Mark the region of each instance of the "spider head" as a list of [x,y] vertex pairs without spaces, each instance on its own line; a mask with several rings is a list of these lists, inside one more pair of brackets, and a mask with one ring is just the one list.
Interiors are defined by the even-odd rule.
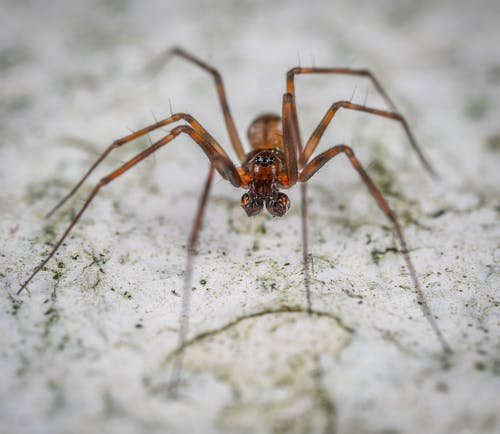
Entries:
[[248,216],[253,216],[259,214],[264,206],[274,216],[283,216],[288,210],[290,206],[290,201],[287,195],[279,191],[279,188],[283,187],[282,179],[286,177],[284,158],[283,152],[277,149],[263,149],[257,149],[249,153],[241,168],[250,180],[247,185],[249,191],[242,196],[241,200],[241,204]]
[[250,167],[251,180],[248,185],[249,191],[242,196],[241,200],[241,204],[248,216],[253,216],[258,214],[263,209],[264,205],[273,216],[283,216],[288,210],[290,206],[290,201],[287,195],[279,191],[280,184],[279,181],[279,171],[281,163],[279,156],[278,151],[260,151],[250,160],[249,169]]
[[[242,165],[243,170],[250,176],[252,180],[261,183],[266,181],[270,182],[279,179],[280,175],[284,170],[284,155],[279,149],[257,149],[250,152]],[[265,184],[259,185],[265,190]]]

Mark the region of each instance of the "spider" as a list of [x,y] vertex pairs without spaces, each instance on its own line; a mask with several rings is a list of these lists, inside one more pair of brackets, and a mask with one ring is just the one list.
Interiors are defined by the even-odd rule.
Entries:
[[[182,134],[188,135],[204,152],[211,164],[188,241],[178,343],[180,351],[184,347],[188,330],[190,297],[194,255],[215,170],[236,188],[242,188],[248,190],[241,196],[241,206],[248,216],[259,214],[265,207],[272,216],[282,217],[290,208],[290,200],[282,190],[287,190],[299,182],[301,189],[302,253],[307,308],[310,313],[312,308],[308,257],[306,182],[334,157],[344,154],[358,173],[379,206],[391,223],[396,235],[422,311],[445,352],[451,351],[432,314],[417,276],[401,226],[395,214],[350,147],[343,144],[333,146],[316,156],[312,156],[323,134],[337,112],[341,109],[359,111],[394,120],[402,126],[414,151],[430,175],[438,176],[422,153],[405,119],[397,110],[394,104],[373,73],[366,69],[306,67],[296,67],[289,70],[286,76],[286,91],[283,96],[281,116],[277,114],[262,114],[251,123],[247,133],[251,151],[245,152],[230,111],[223,82],[220,73],[214,68],[181,48],[176,47],[168,50],[166,59],[177,56],[209,73],[214,80],[230,141],[239,160],[239,167],[233,162],[221,146],[197,120],[187,113],[177,113],[112,142],[69,193],[47,214],[48,218],[73,195],[94,170],[113,150],[153,131],[182,120],[186,123],[174,127],[163,137],[100,180],[50,252],[23,283],[17,292],[18,296],[59,249],[65,239],[102,188]],[[302,74],[338,74],[364,77],[369,79],[376,90],[391,109],[383,110],[353,103],[349,101],[339,101],[332,104],[303,147],[299,130],[295,99],[295,77]],[[181,364],[180,360],[177,364],[177,373]]]

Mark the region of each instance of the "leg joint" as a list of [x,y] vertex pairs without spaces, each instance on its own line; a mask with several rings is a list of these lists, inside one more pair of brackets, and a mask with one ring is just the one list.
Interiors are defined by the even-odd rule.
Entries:
[[339,150],[339,152],[343,152],[349,157],[355,157],[354,150],[353,152],[352,148],[346,145],[337,145],[335,148]]
[[301,72],[301,67],[295,67],[287,71],[287,79],[293,79],[293,76]]

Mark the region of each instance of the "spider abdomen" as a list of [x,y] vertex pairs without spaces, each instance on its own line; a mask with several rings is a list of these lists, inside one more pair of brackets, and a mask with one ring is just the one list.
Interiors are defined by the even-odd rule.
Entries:
[[247,134],[250,145],[255,149],[283,149],[283,137],[281,116],[274,114],[264,114],[259,116],[252,122],[247,131]]

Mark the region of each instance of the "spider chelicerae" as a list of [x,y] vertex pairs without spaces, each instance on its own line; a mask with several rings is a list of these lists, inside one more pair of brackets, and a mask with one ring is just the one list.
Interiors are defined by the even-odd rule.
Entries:
[[[91,192],[78,212],[50,252],[17,291],[18,296],[58,250],[67,236],[102,188],[167,144],[181,134],[187,134],[204,152],[211,164],[189,238],[180,317],[179,350],[185,346],[189,323],[189,308],[194,254],[202,223],[211,185],[216,171],[236,188],[247,189],[241,198],[241,205],[248,216],[253,216],[265,209],[275,217],[282,217],[290,207],[290,200],[282,190],[286,190],[299,183],[301,187],[301,208],[304,282],[308,312],[312,311],[308,254],[306,182],[328,162],[339,154],[344,154],[360,176],[381,209],[393,226],[421,308],[445,352],[451,351],[431,312],[418,279],[400,223],[388,203],[363,167],[350,147],[344,144],[336,145],[313,157],[314,152],[327,127],[340,109],[359,111],[394,120],[402,126],[413,149],[426,169],[435,176],[435,172],[422,153],[405,119],[396,109],[394,104],[375,76],[367,69],[308,67],[296,67],[288,71],[286,77],[286,91],[283,96],[281,114],[264,114],[257,117],[248,128],[248,141],[252,150],[246,153],[237,131],[228,103],[221,75],[217,70],[181,48],[173,48],[167,52],[167,59],[175,55],[206,71],[213,77],[231,143],[239,160],[239,166],[232,161],[222,147],[196,119],[185,113],[177,113],[114,141],[100,156],[75,186],[47,215],[48,218],[75,193],[94,170],[113,150],[153,131],[182,120],[186,123],[174,127],[163,137],[100,180]],[[302,74],[337,74],[367,77],[390,109],[383,110],[353,103],[349,101],[338,101],[331,105],[304,146],[299,131],[295,98],[295,77]],[[178,356],[174,377],[178,378],[182,359]]]

